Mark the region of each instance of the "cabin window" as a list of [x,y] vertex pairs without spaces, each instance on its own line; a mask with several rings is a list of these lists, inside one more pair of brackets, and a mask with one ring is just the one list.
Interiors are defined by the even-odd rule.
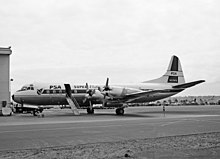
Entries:
[[78,88],[77,93],[86,93],[86,90],[80,89],[79,90]]
[[55,95],[56,94],[59,94],[59,90],[54,90]]

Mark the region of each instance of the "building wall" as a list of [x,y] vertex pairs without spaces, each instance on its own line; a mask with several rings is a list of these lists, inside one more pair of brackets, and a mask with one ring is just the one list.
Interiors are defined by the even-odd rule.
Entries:
[[0,48],[0,113],[1,113],[3,101],[6,101],[7,106],[9,103],[10,105],[10,94],[9,90],[10,78],[9,71],[10,73],[10,57],[11,51],[8,47],[8,49],[2,48]]

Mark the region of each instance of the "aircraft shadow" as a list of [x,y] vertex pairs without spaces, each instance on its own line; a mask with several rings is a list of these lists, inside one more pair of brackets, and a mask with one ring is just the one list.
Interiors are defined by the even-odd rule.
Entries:
[[[207,112],[195,111],[180,110],[178,111],[166,110],[165,112],[161,111],[148,111],[130,112],[125,112],[125,114],[123,115],[116,115],[114,111],[110,112],[102,112],[100,111],[93,114],[88,114],[85,112],[80,112],[80,115],[78,116],[74,115],[71,111],[69,112],[44,112],[45,118],[62,117],[71,117],[82,118],[99,117],[105,117],[122,118],[135,118],[133,117],[140,118],[153,118],[165,115],[205,115],[209,114]],[[19,114],[16,116],[23,118],[39,118],[38,116],[34,116],[31,114]]]
[[113,112],[114,113],[103,113],[97,112],[99,113],[90,114],[84,113],[80,113],[80,116],[76,116],[71,113],[55,114],[48,114],[50,113],[46,114],[45,118],[46,117],[48,116],[49,117],[106,117],[104,116],[121,118],[128,117],[142,117],[140,118],[147,117],[155,117],[153,116],[148,114],[148,115],[141,114],[131,113],[126,113],[123,115],[117,115]]
[[184,111],[186,110],[182,111],[184,110],[176,111],[170,111],[168,110],[164,112],[162,111],[154,111],[146,112],[148,111],[144,112],[137,112],[135,113],[142,114],[163,114],[166,113],[164,114],[177,115],[200,115],[205,114],[203,115],[208,114],[206,112],[196,111]]
[[[133,112],[126,113],[123,115],[116,115],[115,112],[108,112],[110,113],[103,112],[99,112],[92,114],[88,114],[85,112],[80,112],[80,115],[78,116],[75,115],[71,112],[58,112],[60,113],[52,112],[48,112],[44,113],[44,118],[65,117],[83,118],[97,117],[97,118],[101,117],[105,118],[103,117],[121,118],[132,118],[136,117],[143,118],[154,118],[155,116],[156,115],[152,115],[140,112],[141,113]],[[43,117],[34,116],[31,114],[17,114],[16,116],[20,118],[41,118]]]

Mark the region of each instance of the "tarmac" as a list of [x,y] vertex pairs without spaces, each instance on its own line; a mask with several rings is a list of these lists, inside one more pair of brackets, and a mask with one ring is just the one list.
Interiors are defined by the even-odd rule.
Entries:
[[0,151],[11,150],[19,150],[37,148],[55,147],[64,146],[94,143],[120,141],[138,139],[172,136],[216,132],[220,132],[220,105],[215,106],[167,106],[164,113],[162,107],[130,107],[125,109],[125,114],[122,116],[115,115],[114,109],[96,110],[94,115],[88,115],[85,110],[80,110],[81,114],[80,116],[74,116],[70,109],[60,110],[62,109],[52,109],[44,111],[45,117],[41,118],[35,117],[30,114],[15,114],[9,117],[0,117]]

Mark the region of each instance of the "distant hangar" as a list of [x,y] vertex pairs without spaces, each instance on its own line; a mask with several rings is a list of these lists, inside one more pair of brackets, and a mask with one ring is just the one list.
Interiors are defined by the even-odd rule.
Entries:
[[11,47],[6,48],[0,47],[0,115],[2,115],[2,108],[6,107],[6,106],[10,105],[10,73],[10,56],[12,52]]

